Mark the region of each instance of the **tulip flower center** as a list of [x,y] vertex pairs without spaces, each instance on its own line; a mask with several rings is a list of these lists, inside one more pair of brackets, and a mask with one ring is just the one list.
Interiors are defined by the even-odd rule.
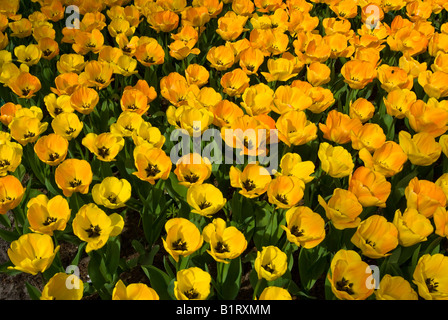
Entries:
[[366,240],[366,244],[372,246],[370,247],[375,248],[376,243],[369,240]]
[[288,201],[286,195],[278,194],[277,194],[275,198],[278,201],[283,204],[288,205]]
[[161,172],[158,168],[158,165],[156,165],[148,164],[148,166],[145,170],[147,175],[147,177],[154,176]]
[[196,299],[199,295],[193,288],[191,289],[190,289],[184,292],[185,296],[189,299]]
[[20,91],[22,91],[22,95],[25,96],[26,96],[31,92],[31,88],[30,90],[27,86],[26,88],[24,88]]
[[266,270],[268,272],[272,274],[273,272],[274,274],[275,269],[273,267],[271,263],[264,265],[262,265],[262,268]]
[[43,54],[43,55],[47,57],[51,55],[52,51],[50,49],[46,49],[42,52]]
[[8,160],[4,159],[5,160],[0,160],[0,167],[2,168],[6,167],[10,165],[10,162]]
[[96,237],[100,236],[101,230],[101,229],[98,225],[94,226],[91,224],[90,223],[90,227],[84,230],[87,232],[89,238],[96,238]]
[[292,234],[296,237],[300,237],[304,235],[304,230],[302,229],[299,230],[298,226],[294,225],[295,226],[292,226],[290,230],[291,234]]
[[250,140],[246,137],[245,136],[243,143],[244,147],[249,150],[252,150],[254,147],[252,140]]
[[202,210],[207,208],[210,207],[211,207],[211,203],[206,201],[207,200],[203,200],[205,201],[199,204],[199,208]]
[[43,223],[44,226],[47,226],[51,224],[52,223],[57,221],[57,218],[53,217],[51,217],[49,216]]
[[172,246],[174,250],[182,251],[186,251],[187,249],[187,243],[181,239],[175,240],[177,241],[172,242]]
[[155,61],[153,57],[151,57],[147,56],[144,60],[144,62],[149,63],[154,63]]
[[185,181],[189,182],[190,183],[194,183],[198,181],[200,177],[195,174],[191,173],[192,174],[186,175],[184,177]]
[[35,133],[33,132],[28,131],[24,136],[25,139],[34,137],[35,135]]
[[76,179],[73,179],[73,180],[69,182],[70,187],[75,188],[79,186],[80,184],[81,186],[82,181],[78,179],[74,178]]
[[215,251],[218,253],[221,253],[230,252],[229,248],[228,250],[228,245],[220,241],[218,241],[215,247]]
[[253,181],[254,180],[248,179],[244,181],[243,180],[242,184],[245,190],[246,189],[247,191],[251,191],[256,188],[256,186]]
[[427,286],[429,292],[432,293],[437,291],[438,286],[438,282],[435,282],[433,278],[427,278],[425,281],[425,283]]
[[344,291],[348,293],[349,295],[353,295],[354,293],[353,288],[352,290],[353,285],[354,284],[350,282],[343,277],[341,281],[336,282],[336,289],[340,291]]
[[98,154],[100,157],[105,158],[109,156],[110,154],[109,148],[108,148],[104,146],[103,146],[99,148],[98,149]]
[[57,161],[55,160],[59,159],[59,154],[55,152],[56,153],[53,153],[49,154],[49,161]]
[[104,84],[106,81],[100,77],[96,77],[95,80],[95,82],[97,82],[101,84]]
[[76,130],[74,128],[70,127],[64,132],[68,135],[69,135],[75,132]]

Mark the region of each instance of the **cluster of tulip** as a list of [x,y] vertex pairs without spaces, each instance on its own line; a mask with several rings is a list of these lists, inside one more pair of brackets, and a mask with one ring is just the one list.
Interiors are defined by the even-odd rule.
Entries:
[[[448,3],[444,0],[202,0],[10,0],[0,2],[0,122],[0,237],[10,243],[7,262],[0,266],[0,271],[12,276],[21,272],[42,276],[42,288],[26,285],[32,299],[175,299],[182,300],[205,299],[448,299],[448,99]],[[216,161],[223,151],[214,149],[213,159],[206,156],[204,141],[174,162],[175,132],[181,132],[192,141],[210,129],[220,131],[224,148],[243,161]],[[122,275],[139,269],[147,276],[144,282],[129,283]],[[268,155],[278,160],[275,170],[251,158]],[[87,278],[68,271],[87,258]],[[250,283],[249,297],[242,292],[242,281]],[[64,253],[66,246],[74,246],[76,254]],[[135,234],[135,238],[123,237],[124,232]],[[129,224],[136,214],[140,223]]]

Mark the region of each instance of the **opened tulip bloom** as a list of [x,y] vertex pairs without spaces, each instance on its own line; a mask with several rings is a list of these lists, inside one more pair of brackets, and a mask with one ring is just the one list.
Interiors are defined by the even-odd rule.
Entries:
[[279,278],[286,272],[288,264],[287,261],[287,255],[276,246],[268,246],[262,248],[262,250],[257,252],[257,256],[254,262],[254,268],[256,271],[259,279],[265,279],[268,281],[273,281]]
[[125,179],[120,179],[113,176],[104,178],[101,183],[93,186],[92,191],[92,195],[93,199],[97,205],[102,205],[110,209],[115,209],[123,207],[127,204],[124,204],[130,199],[131,195],[131,184]]
[[177,272],[176,279],[174,282],[174,293],[177,300],[205,300],[210,295],[211,287],[211,277],[209,273],[197,267],[192,267],[190,268],[181,270]]
[[211,184],[205,183],[193,185],[188,189],[187,194],[187,200],[188,204],[192,207],[192,212],[199,214],[203,216],[210,216],[218,212],[225,205],[226,201],[221,192],[218,188]]
[[121,233],[124,225],[124,221],[122,216],[116,213],[114,213],[108,216],[105,212],[92,203],[81,206],[73,221],[73,232],[79,239],[87,243],[86,252],[89,252],[93,250],[97,250],[101,248],[106,244],[110,237],[115,237]]
[[173,258],[176,262],[179,261],[179,257],[181,256],[185,257],[190,255],[200,248],[203,243],[203,238],[199,230],[193,223],[188,220],[184,218],[173,218],[169,220],[165,223],[166,238],[164,239],[162,238],[164,248]]
[[69,197],[75,192],[79,192],[83,194],[88,193],[89,187],[92,181],[93,175],[90,164],[86,160],[74,159],[67,159],[58,165],[55,171],[55,180],[57,185],[63,192],[64,196]]
[[27,212],[27,217],[30,224],[30,229],[35,232],[46,234],[52,236],[54,231],[58,230],[62,231],[66,229],[66,225],[70,218],[71,212],[69,205],[66,199],[59,195],[49,199],[46,195],[42,194],[29,200],[27,204],[28,211]]
[[448,258],[440,253],[438,253],[433,255],[425,254],[419,258],[418,262],[413,274],[413,283],[417,285],[419,295],[426,300],[446,300],[448,297],[448,279],[447,274],[445,271],[448,266]]

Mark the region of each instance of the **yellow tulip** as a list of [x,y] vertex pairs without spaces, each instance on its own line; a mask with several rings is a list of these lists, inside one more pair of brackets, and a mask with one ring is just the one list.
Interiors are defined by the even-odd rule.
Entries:
[[[60,272],[53,275],[43,288],[42,293],[40,300],[81,300],[83,296],[84,285],[83,281],[79,279],[77,275]],[[68,281],[70,281],[68,286],[67,283]]]
[[433,255],[425,254],[420,257],[414,270],[413,277],[413,283],[417,285],[419,296],[426,300],[448,300],[448,292],[446,288],[448,287],[448,276],[446,272],[448,265],[448,258],[442,254],[437,253]]
[[195,224],[184,218],[173,218],[169,220],[165,223],[166,238],[164,239],[162,238],[164,248],[173,258],[177,262],[180,256],[186,257],[190,255],[196,251],[202,246],[203,242],[203,238],[199,230]]
[[210,216],[216,213],[224,207],[226,200],[223,196],[222,192],[218,188],[211,184],[204,183],[202,184],[197,184],[190,186],[187,192],[187,200],[188,204],[192,207],[192,212],[204,216]]
[[65,230],[67,222],[69,221],[71,212],[69,205],[66,199],[59,195],[49,199],[46,195],[42,194],[29,200],[27,204],[28,211],[27,212],[27,218],[30,225],[30,229],[34,232],[48,234],[52,237],[54,230]]
[[94,201],[97,205],[102,205],[110,209],[115,209],[123,207],[127,204],[124,204],[130,199],[131,195],[131,186],[129,182],[125,179],[121,179],[114,177],[107,177],[102,180],[101,183],[94,185],[92,189],[92,197]]
[[354,164],[351,154],[343,147],[339,146],[334,147],[326,142],[323,142],[319,144],[318,156],[321,162],[321,166],[323,170],[333,178],[341,178],[349,175],[353,172]]
[[427,240],[427,238],[434,230],[430,220],[423,215],[419,213],[416,209],[411,208],[407,208],[402,215],[400,210],[395,211],[395,216],[393,222],[396,227],[398,231],[398,236],[399,244],[405,247],[411,246],[417,243],[422,242]]
[[447,201],[446,195],[441,187],[437,185],[433,182],[428,180],[419,180],[417,176],[410,181],[408,185],[405,189],[405,195],[407,202],[407,207],[415,209],[421,214],[430,219],[438,207],[446,207]]
[[116,284],[112,293],[112,300],[159,300],[159,297],[156,291],[143,283],[132,283],[127,286],[124,284],[122,280],[118,280]]
[[438,160],[441,154],[442,150],[442,146],[436,142],[434,137],[426,132],[416,133],[412,138],[410,133],[406,131],[400,131],[399,135],[399,139],[400,145],[405,153],[406,153],[410,162],[415,165],[422,166],[427,166],[431,165]]
[[105,212],[92,203],[89,203],[81,207],[72,222],[73,232],[79,239],[87,243],[86,252],[89,252],[93,250],[97,250],[101,248],[106,244],[110,237],[114,237],[120,234],[124,226],[124,221],[122,216],[116,213],[114,213],[108,216]]
[[34,275],[40,272],[43,272],[49,268],[52,264],[56,254],[59,250],[59,245],[54,249],[53,239],[48,234],[28,233],[19,237],[19,239],[11,242],[10,246],[7,252],[10,259],[14,266],[7,269],[16,270]]
[[418,300],[418,295],[407,280],[400,276],[392,276],[387,274],[382,277],[380,282],[379,287],[374,293],[377,300]]
[[254,268],[257,273],[259,279],[265,279],[268,281],[273,281],[279,278],[286,272],[288,265],[287,259],[287,255],[277,247],[270,245],[272,246],[263,247],[262,250],[257,252],[257,256],[254,262]]
[[174,293],[177,300],[205,300],[210,295],[211,285],[211,278],[210,274],[197,267],[192,267],[190,268],[181,270],[177,272],[176,279],[174,282]]

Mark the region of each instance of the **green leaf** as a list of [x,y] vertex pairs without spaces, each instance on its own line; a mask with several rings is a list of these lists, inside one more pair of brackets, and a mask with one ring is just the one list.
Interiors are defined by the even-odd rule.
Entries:
[[114,237],[116,238],[111,238],[107,243],[106,251],[105,258],[106,256],[105,262],[108,272],[109,275],[112,275],[116,273],[118,265],[119,265],[120,257],[120,246],[121,248],[120,242],[118,237]]
[[41,292],[36,287],[32,285],[28,282],[26,282],[25,285],[29,295],[32,300],[40,300],[41,294]]
[[143,271],[149,279],[152,287],[158,294],[161,300],[173,300],[168,292],[168,288],[172,279],[170,278],[168,274],[162,271],[154,266],[141,266]]
[[221,292],[222,297],[226,300],[234,300],[237,296],[239,292],[241,284],[242,270],[242,266],[241,259],[240,257],[233,259],[229,262],[228,268],[225,268],[227,272],[223,275],[224,281]]
[[17,232],[9,231],[5,230],[0,228],[0,238],[8,242],[11,242],[18,239],[20,236]]
[[300,250],[298,260],[298,266],[300,277],[301,283],[305,290],[309,291],[320,277],[323,273],[328,267],[327,257],[328,253],[323,246],[318,245],[316,247],[308,249],[302,247]]

